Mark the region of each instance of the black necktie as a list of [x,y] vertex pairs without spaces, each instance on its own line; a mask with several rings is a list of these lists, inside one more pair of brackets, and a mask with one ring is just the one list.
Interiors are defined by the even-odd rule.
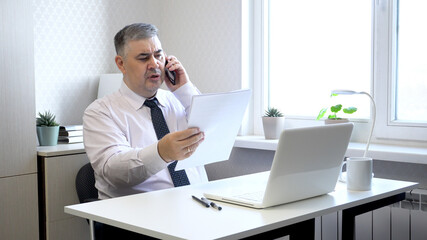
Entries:
[[[157,104],[158,102],[156,98],[151,100],[147,100],[143,103],[151,109],[151,113],[152,121],[158,140],[162,139],[165,135],[169,133],[169,129],[168,128],[162,112],[160,108],[159,108]],[[191,184],[190,183],[185,170],[174,171],[176,166],[177,161],[175,161],[167,166],[170,173],[174,186],[177,187],[187,185]]]

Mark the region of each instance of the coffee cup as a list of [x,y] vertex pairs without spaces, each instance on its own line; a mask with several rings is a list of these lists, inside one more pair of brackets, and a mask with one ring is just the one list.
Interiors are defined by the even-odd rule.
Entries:
[[366,191],[371,190],[373,173],[372,172],[373,166],[373,162],[372,158],[364,157],[349,157],[343,163],[341,167],[341,171],[346,164],[346,177],[344,177],[342,171],[340,174],[340,181],[347,183],[347,189],[355,191]]

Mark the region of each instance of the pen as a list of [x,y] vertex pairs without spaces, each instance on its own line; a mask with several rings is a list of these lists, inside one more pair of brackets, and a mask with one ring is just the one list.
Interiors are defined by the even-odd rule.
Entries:
[[192,198],[203,205],[208,208],[210,207],[208,203],[198,198],[193,195]]
[[203,197],[202,196],[201,200],[206,202],[210,204],[209,205],[216,209],[220,211],[221,209],[222,211],[222,207],[213,202],[212,202],[207,199]]

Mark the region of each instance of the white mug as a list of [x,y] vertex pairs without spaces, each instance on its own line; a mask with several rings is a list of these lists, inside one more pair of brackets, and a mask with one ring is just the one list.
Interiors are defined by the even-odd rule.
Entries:
[[372,180],[373,175],[372,171],[373,167],[373,162],[372,158],[364,157],[350,157],[341,165],[341,172],[344,165],[347,165],[347,171],[345,180],[343,179],[342,172],[340,174],[340,181],[346,182],[348,190],[360,191],[364,191],[371,190]]

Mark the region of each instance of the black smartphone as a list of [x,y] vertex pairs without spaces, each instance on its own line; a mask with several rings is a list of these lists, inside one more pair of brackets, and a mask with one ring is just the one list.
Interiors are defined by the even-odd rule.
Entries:
[[166,76],[170,82],[174,85],[176,84],[176,80],[175,82],[176,77],[176,73],[173,71],[169,71],[166,67],[166,66],[168,63],[168,62],[166,59],[165,66],[165,72]]

